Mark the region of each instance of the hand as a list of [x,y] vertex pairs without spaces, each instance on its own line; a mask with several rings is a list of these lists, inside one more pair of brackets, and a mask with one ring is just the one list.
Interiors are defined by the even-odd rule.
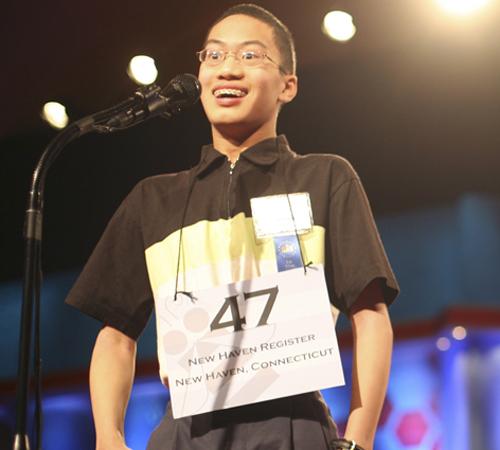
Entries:
[[116,443],[111,445],[108,445],[96,446],[96,450],[132,450],[131,448],[127,447],[125,443],[121,442],[120,443]]
[[96,450],[132,450],[131,448],[127,447],[126,442],[125,444],[124,439],[122,436],[116,437],[115,436],[110,440],[109,438],[108,440],[96,443]]

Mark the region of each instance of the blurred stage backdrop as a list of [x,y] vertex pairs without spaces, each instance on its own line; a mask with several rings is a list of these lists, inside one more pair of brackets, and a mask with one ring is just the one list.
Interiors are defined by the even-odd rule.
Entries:
[[[471,0],[295,1],[259,1],[288,24],[296,38],[300,92],[296,100],[281,111],[279,131],[286,134],[293,149],[302,154],[314,152],[336,153],[349,159],[362,178],[403,293],[391,308],[396,340],[392,372],[375,448],[394,450],[500,450],[500,57],[500,6],[498,0]],[[0,126],[0,222],[1,226],[0,315],[2,334],[0,377],[0,448],[10,448],[15,406],[14,393],[16,375],[23,257],[22,222],[31,173],[42,149],[57,133],[39,116],[45,102],[58,101],[64,105],[71,121],[118,103],[137,88],[126,72],[130,58],[141,53],[155,59],[160,87],[179,72],[198,73],[195,53],[201,46],[208,26],[231,1],[142,2],[65,2],[52,0],[27,7],[11,1],[3,6],[0,31],[3,61],[0,77],[4,88]],[[103,136],[89,135],[69,145],[50,171],[46,193],[43,262],[45,276],[42,298],[42,353],[44,364],[44,450],[93,449],[94,435],[88,398],[87,369],[93,342],[100,325],[62,304],[65,296],[116,207],[137,181],[146,176],[189,168],[197,162],[200,146],[210,141],[209,128],[199,105],[169,123],[158,118],[121,133]],[[144,449],[147,436],[162,416],[169,395],[157,378],[155,331],[152,319],[139,342],[138,374],[126,420],[128,443],[135,450]],[[322,30],[323,16],[333,9],[350,13],[353,23],[343,25],[344,38],[354,32],[352,38],[343,42],[328,38]],[[338,426],[345,426],[350,391],[348,386],[324,392]],[[349,372],[351,356],[348,323],[339,323],[345,371]]]

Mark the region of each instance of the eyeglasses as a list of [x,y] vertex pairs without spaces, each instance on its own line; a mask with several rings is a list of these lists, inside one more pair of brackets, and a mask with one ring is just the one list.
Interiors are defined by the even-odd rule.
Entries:
[[264,51],[243,49],[236,51],[228,51],[212,49],[204,49],[196,53],[200,62],[206,64],[211,67],[219,66],[230,54],[234,56],[237,61],[238,61],[246,67],[254,67],[259,66],[266,58],[278,67],[277,68],[284,74],[286,73],[282,66],[267,55]]

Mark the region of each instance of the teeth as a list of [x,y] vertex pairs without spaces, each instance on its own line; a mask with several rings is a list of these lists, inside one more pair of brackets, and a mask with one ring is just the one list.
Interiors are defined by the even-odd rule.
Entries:
[[217,89],[213,94],[217,97],[229,96],[234,97],[242,97],[247,94],[243,91],[238,89],[232,89],[225,88],[221,89]]

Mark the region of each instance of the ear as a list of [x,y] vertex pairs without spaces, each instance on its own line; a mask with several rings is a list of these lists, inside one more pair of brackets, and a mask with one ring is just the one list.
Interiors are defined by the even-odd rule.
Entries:
[[284,75],[284,87],[278,98],[281,104],[285,104],[290,102],[294,99],[297,94],[298,90],[298,79],[296,75]]

